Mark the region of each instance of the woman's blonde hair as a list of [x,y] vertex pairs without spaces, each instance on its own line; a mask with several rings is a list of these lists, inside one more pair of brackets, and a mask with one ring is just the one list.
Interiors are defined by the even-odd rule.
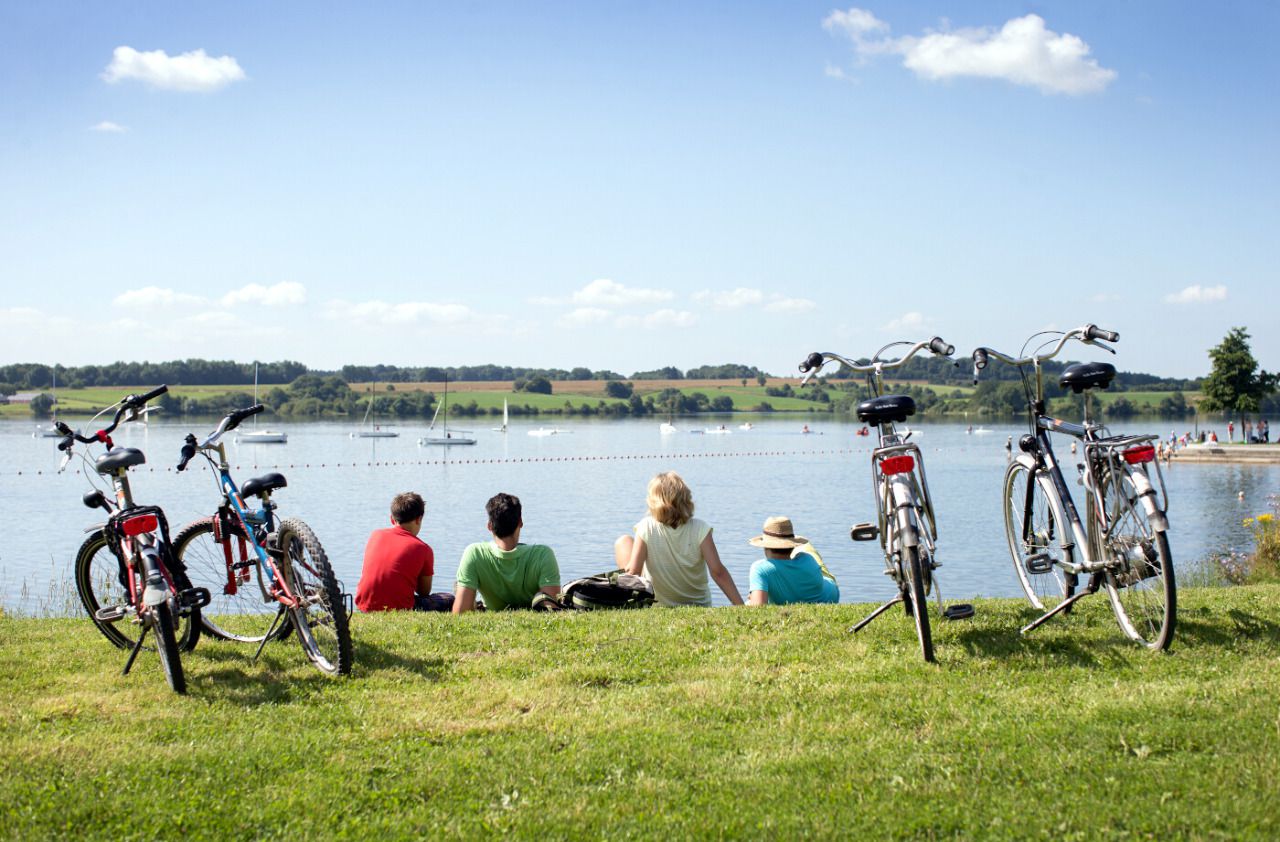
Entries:
[[647,505],[651,516],[656,520],[672,528],[678,528],[692,518],[694,511],[694,505],[691,491],[681,476],[674,472],[668,471],[657,475],[649,482],[647,493]]

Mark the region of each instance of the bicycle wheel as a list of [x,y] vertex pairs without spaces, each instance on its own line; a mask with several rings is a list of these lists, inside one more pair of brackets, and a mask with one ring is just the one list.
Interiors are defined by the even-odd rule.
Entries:
[[176,638],[172,611],[170,601],[167,600],[151,608],[152,622],[152,630],[156,638],[161,664],[170,687],[178,694],[186,694],[186,683]]
[[[120,580],[120,563],[110,549],[104,531],[98,530],[91,534],[81,546],[77,554],[74,573],[78,595],[85,610],[106,639],[119,648],[130,649],[135,645],[141,632],[135,612],[130,602],[128,589]],[[175,635],[179,646],[186,651],[194,648],[199,636],[199,625],[191,622],[192,614],[179,614]],[[123,608],[123,617],[113,622],[98,620],[96,613],[102,607],[117,606]],[[174,570],[173,579],[176,589],[181,590],[192,587],[183,572]]]
[[1144,503],[1139,499],[1133,475],[1127,471],[1121,477],[1118,485],[1105,476],[1103,502],[1113,527],[1103,541],[1108,560],[1112,563],[1106,572],[1105,583],[1117,621],[1127,636],[1153,650],[1168,649],[1176,624],[1176,583],[1167,534],[1152,528]]
[[[247,540],[242,524],[235,521],[229,521],[222,542],[215,539],[213,517],[191,522],[180,530],[174,541],[174,553],[185,568],[188,578],[197,585],[209,588],[212,602],[201,610],[201,622],[205,631],[221,640],[256,643],[262,641],[275,618],[276,602],[265,602],[259,582],[261,572],[252,543]],[[272,636],[276,641],[288,635],[290,628],[285,620]]]
[[329,675],[347,675],[351,670],[352,647],[345,601],[323,548],[309,526],[297,519],[283,520],[276,535],[277,545],[284,555],[281,572],[298,603],[290,609],[294,628],[305,653],[315,666]]
[[931,634],[924,571],[918,547],[907,547],[903,549],[905,573],[907,577],[908,595],[910,602],[910,610],[913,615],[922,655],[926,662],[935,662]]
[[[1004,513],[1007,539],[1017,580],[1031,604],[1038,610],[1048,611],[1074,592],[1074,578],[1067,575],[1056,562],[1070,561],[1069,552],[1062,547],[1061,536],[1066,524],[1059,524],[1042,485],[1033,478],[1031,467],[1015,459],[1007,469],[1004,482]],[[1030,502],[1027,495],[1028,484],[1032,486]]]

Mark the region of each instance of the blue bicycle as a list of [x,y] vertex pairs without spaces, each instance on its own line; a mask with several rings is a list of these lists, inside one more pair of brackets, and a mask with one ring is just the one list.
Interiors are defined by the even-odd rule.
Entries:
[[[273,472],[249,480],[239,487],[232,478],[221,437],[265,408],[259,404],[229,413],[202,443],[189,433],[182,448],[178,470],[182,472],[197,454],[205,456],[216,476],[222,502],[213,516],[186,525],[174,540],[175,553],[191,579],[210,590],[211,601],[199,617],[205,631],[219,639],[259,643],[255,659],[269,640],[284,639],[294,629],[309,660],[326,675],[347,675],[351,670],[352,652],[347,601],[320,542],[307,524],[297,518],[277,519],[273,492],[288,485],[283,474]],[[255,509],[247,505],[245,500],[257,497],[261,504]]]

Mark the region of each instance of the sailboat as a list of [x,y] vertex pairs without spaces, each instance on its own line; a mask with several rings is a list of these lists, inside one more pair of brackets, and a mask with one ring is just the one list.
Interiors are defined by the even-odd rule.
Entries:
[[[257,424],[258,418],[255,414],[253,429],[247,431],[237,432],[236,443],[248,443],[252,444],[265,443],[287,443],[287,432],[264,429],[259,430]],[[258,404],[258,365],[255,361],[254,404]]]
[[509,419],[508,402],[506,398],[504,398],[503,413],[503,421],[501,427],[497,428],[492,428],[494,431],[504,433],[504,434],[508,432]]
[[376,417],[373,424],[369,422],[374,404],[374,399],[372,394],[368,399],[364,417],[361,423],[361,428],[356,432],[351,434],[351,438],[383,438],[398,437],[400,432],[386,428],[376,423]]
[[450,431],[447,423],[448,411],[448,380],[446,375],[444,383],[444,393],[442,404],[437,406],[436,412],[429,427],[429,431],[434,429],[436,420],[440,415],[442,407],[444,415],[442,426],[443,435],[429,435],[418,439],[419,446],[428,445],[453,446],[472,445],[476,444],[476,439],[466,435],[456,435],[467,431]]
[[56,428],[58,410],[57,406],[56,389],[56,370],[51,368],[52,376],[52,380],[51,393],[53,397],[53,411],[50,425],[37,425],[33,433],[33,437],[41,437],[48,438],[61,437],[62,435]]

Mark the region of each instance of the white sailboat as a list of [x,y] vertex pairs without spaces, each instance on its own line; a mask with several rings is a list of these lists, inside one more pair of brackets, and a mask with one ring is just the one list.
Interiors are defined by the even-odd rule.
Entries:
[[448,380],[446,375],[443,401],[438,407],[428,430],[433,430],[437,419],[443,410],[442,433],[434,436],[429,435],[418,439],[419,446],[456,446],[475,445],[477,440],[467,435],[459,435],[468,431],[451,431],[448,426]]
[[53,397],[53,414],[49,425],[37,425],[33,433],[33,437],[41,437],[48,438],[61,437],[62,434],[57,430],[56,425],[58,418],[58,412],[56,392],[56,370],[51,368],[52,376],[52,380],[51,393]]
[[572,432],[555,426],[550,427],[541,427],[537,429],[527,431],[528,436],[543,437],[568,434]]
[[[287,443],[287,433],[280,431],[275,431],[267,429],[258,429],[258,418],[255,414],[252,430],[238,432],[236,438],[237,443],[257,444],[262,443]],[[255,362],[254,403],[258,404],[258,364]]]
[[497,428],[492,428],[494,431],[504,433],[504,434],[508,432],[509,419],[508,406],[508,401],[504,397],[503,414],[503,421],[501,427]]
[[367,403],[365,415],[361,423],[361,428],[356,432],[351,434],[352,438],[384,438],[399,437],[399,432],[382,426],[376,423],[376,415],[373,423],[369,423],[374,403],[374,397],[370,396]]

